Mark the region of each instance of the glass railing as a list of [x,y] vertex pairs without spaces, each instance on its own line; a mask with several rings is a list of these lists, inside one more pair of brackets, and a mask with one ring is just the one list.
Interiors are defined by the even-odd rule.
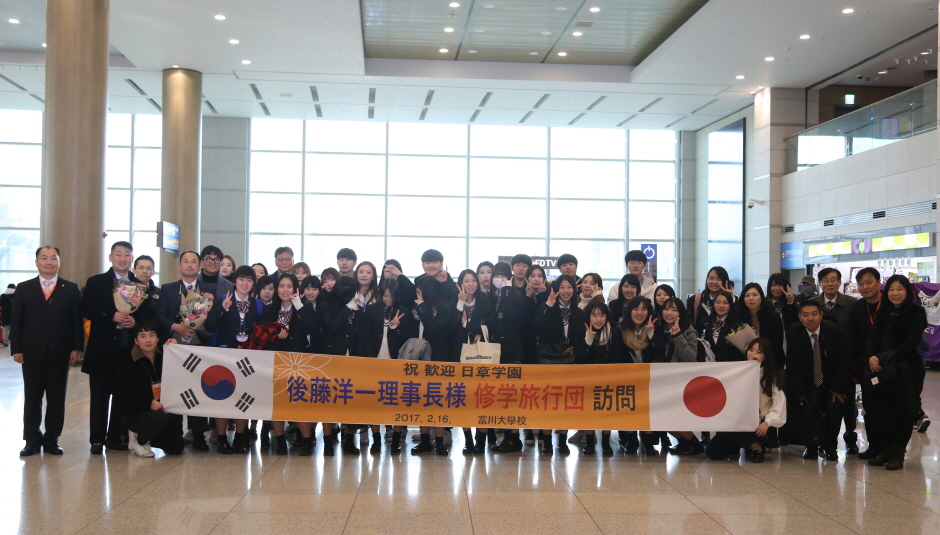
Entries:
[[937,81],[935,80],[819,125],[786,139],[786,172],[790,173],[856,154],[936,129],[938,124],[937,109]]

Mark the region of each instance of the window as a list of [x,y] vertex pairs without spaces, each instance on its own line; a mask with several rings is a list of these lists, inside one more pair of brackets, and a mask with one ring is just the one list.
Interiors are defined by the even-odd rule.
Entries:
[[0,288],[5,288],[10,283],[17,284],[35,275],[35,250],[39,245],[40,236],[42,148],[43,113],[38,111],[0,109],[0,182]]
[[646,130],[638,135],[622,130],[504,126],[254,119],[252,123],[249,211],[249,262],[270,262],[275,248],[286,244],[294,248],[296,261],[306,261],[315,272],[336,264],[335,253],[345,246],[355,250],[360,261],[368,260],[378,265],[388,258],[396,258],[410,277],[421,273],[420,255],[429,248],[440,250],[452,275],[486,260],[523,253],[533,256],[576,254],[583,272],[594,271],[615,284],[624,273],[623,257],[629,245],[654,243],[660,251],[659,278],[675,279],[676,133]]
[[725,267],[736,288],[743,287],[743,232],[744,218],[743,209],[744,187],[744,119],[708,134],[708,245],[707,252],[709,266],[719,265]]

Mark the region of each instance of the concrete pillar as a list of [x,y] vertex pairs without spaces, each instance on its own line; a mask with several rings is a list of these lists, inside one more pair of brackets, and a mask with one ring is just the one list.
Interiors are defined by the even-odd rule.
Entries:
[[753,163],[746,169],[745,200],[753,199],[765,202],[745,211],[745,281],[765,284],[770,274],[780,270],[780,245],[782,241],[782,178],[786,171],[786,148],[784,139],[798,133],[815,124],[818,116],[818,92],[794,88],[765,88],[757,93],[754,98]]
[[63,257],[61,275],[82,285],[89,276],[102,271],[104,220],[104,164],[106,147],[107,79],[109,63],[109,0],[46,0],[46,74],[43,159],[41,242],[60,247]]
[[[200,203],[202,115],[202,73],[193,70],[176,68],[163,70],[163,125],[161,201],[161,220],[176,224],[180,229],[180,251],[199,249],[200,222]],[[177,261],[174,255],[163,251],[161,255],[161,281],[166,282],[175,280],[178,276]]]

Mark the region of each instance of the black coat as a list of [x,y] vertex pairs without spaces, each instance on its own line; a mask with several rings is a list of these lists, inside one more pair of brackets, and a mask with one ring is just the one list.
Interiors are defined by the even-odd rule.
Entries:
[[[312,304],[307,303],[299,311],[292,305],[293,314],[287,325],[288,331],[287,337],[283,339],[277,338],[267,343],[263,349],[274,351],[313,352],[312,348],[316,347],[319,334],[318,321],[317,315],[314,311]],[[263,312],[259,323],[266,323],[277,322],[279,313],[281,309],[281,302],[276,298],[271,304],[263,307]]]
[[[637,355],[637,351],[631,348],[624,342],[622,325],[614,327],[612,336],[620,339],[622,349],[620,363],[646,363],[663,362],[664,354],[664,347],[656,337],[654,333],[653,337],[649,339],[648,345]],[[633,329],[632,325],[627,325],[627,329]]]
[[548,306],[547,302],[540,304],[534,320],[534,324],[539,344],[557,344],[566,343],[574,349],[575,362],[582,360],[586,350],[585,331],[586,320],[583,311],[572,301],[569,308],[570,312],[567,335],[565,332],[560,303],[560,299],[554,306]]
[[506,294],[498,298],[494,297],[494,304],[496,308],[496,332],[497,340],[501,345],[501,363],[521,363],[534,364],[538,362],[534,323],[535,313],[537,309],[535,300],[526,296],[523,289],[504,286],[500,291]]
[[496,322],[496,311],[494,302],[488,295],[478,292],[475,296],[473,313],[468,320],[465,328],[462,321],[463,313],[458,310],[455,318],[457,323],[456,327],[455,344],[454,350],[458,359],[463,344],[470,343],[471,335],[482,335],[482,330],[481,326],[485,325],[489,334],[489,342],[495,342]]
[[600,335],[595,336],[590,346],[586,345],[586,340],[584,350],[576,364],[612,364],[625,362],[624,351],[625,349],[619,327],[615,325],[610,325],[610,330],[609,342],[605,345],[600,345]]
[[872,355],[870,350],[872,346],[872,336],[875,320],[880,307],[872,314],[865,299],[859,299],[849,307],[846,331],[847,338],[850,345],[850,357],[852,366],[865,366]]
[[924,331],[927,327],[926,313],[922,307],[914,305],[908,305],[898,309],[889,309],[884,306],[878,312],[871,338],[870,356],[878,356],[880,362],[884,362],[892,358],[898,363],[906,363],[912,367],[917,366],[923,367],[923,358],[919,350],[923,340]]
[[[242,320],[236,306],[234,294],[231,305],[227,311],[222,307],[224,299],[214,301],[213,306],[208,315],[204,325],[207,331],[214,332],[217,347],[236,348],[244,342],[239,342],[236,338],[241,327]],[[258,313],[257,299],[250,296],[247,299],[249,306],[244,319],[244,332],[250,336],[253,329],[259,322],[260,317]]]
[[[135,346],[121,361],[119,387],[123,402],[124,414],[128,416],[151,410],[151,403],[154,399],[152,387],[152,382],[162,382],[163,353],[158,345],[153,363]],[[135,362],[134,358],[135,355],[139,356]]]
[[423,337],[429,344],[431,348],[431,357],[434,362],[455,362],[459,360],[459,353],[454,350],[454,340],[457,322],[455,318],[458,310],[450,303],[443,304],[435,311],[428,302],[424,301],[416,306],[413,310],[413,317],[423,325]]
[[[385,332],[384,308],[382,303],[367,306],[362,324],[359,327],[359,356],[375,358],[379,354]],[[398,328],[389,328],[387,332],[388,349],[392,359],[397,359],[401,347],[407,339],[417,337],[418,322],[414,319],[411,309],[400,307],[392,310],[392,317],[399,312],[403,313]]]
[[[763,306],[758,310],[759,336],[765,338],[769,341],[774,352],[775,361],[778,369],[782,369],[786,362],[786,356],[784,350],[785,331],[782,319],[770,305]],[[743,323],[751,324],[749,315],[743,319]]]
[[[812,407],[825,400],[817,400],[817,389],[814,383],[814,358],[812,342],[808,330],[801,324],[791,326],[787,331],[787,341],[788,351],[786,375],[787,397],[794,400],[805,398]],[[854,393],[854,386],[851,379],[851,364],[848,346],[844,332],[835,323],[823,321],[820,326],[819,341],[823,379],[820,389],[847,395]]]
[[[181,321],[179,313],[185,286],[181,280],[160,285],[160,299],[155,301],[154,314],[154,318],[160,330],[159,335],[162,343],[172,335],[171,326]],[[202,283],[197,280],[194,286],[194,291],[201,294],[203,293]],[[213,293],[208,290],[203,290],[207,293]]]
[[[107,272],[92,276],[87,280],[81,302],[83,316],[91,321],[91,328],[82,368],[82,372],[89,373],[110,369],[117,373],[121,359],[127,354],[133,344],[129,329],[119,329],[113,318],[117,311],[113,296],[115,275],[112,267]],[[138,324],[153,317],[152,301],[146,298],[139,308],[131,315]],[[133,282],[140,282],[132,272],[128,272],[127,278]]]
[[356,347],[356,312],[346,305],[354,298],[356,293],[355,282],[347,277],[340,277],[340,280],[336,282],[332,290],[324,295],[321,290],[322,301],[317,305],[317,311],[321,334],[320,346],[323,353],[333,355],[345,355],[348,351],[350,355],[358,355]]
[[[735,346],[727,341],[726,338],[731,331],[741,326],[741,322],[734,316],[730,314],[726,318],[725,323],[720,331],[716,342],[713,332],[713,320],[710,318],[706,319],[700,329],[698,329],[699,336],[708,342],[715,356],[717,362],[725,362],[742,361],[746,360],[746,356]],[[699,361],[705,361],[705,354],[704,349],[700,343],[699,352]]]
[[12,293],[7,294],[5,289],[4,293],[0,293],[0,325],[6,326],[10,325],[12,314]]
[[84,333],[81,309],[81,295],[76,284],[59,277],[54,291],[47,302],[38,276],[19,284],[15,290],[12,300],[10,334],[11,354],[23,353],[24,361],[34,362],[49,359],[60,362],[68,362],[71,351],[82,351],[84,343]]

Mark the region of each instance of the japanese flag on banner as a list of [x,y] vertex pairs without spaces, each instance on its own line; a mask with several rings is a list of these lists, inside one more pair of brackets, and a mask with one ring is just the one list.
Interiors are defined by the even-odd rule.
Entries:
[[[670,431],[754,431],[759,424],[759,362],[753,361],[747,363],[733,362],[691,363],[679,365],[668,363],[650,365],[649,400],[650,429]],[[754,409],[742,411],[741,407],[751,407]],[[720,426],[715,423],[720,418],[723,422]]]
[[237,350],[176,344],[164,345],[163,385],[162,402],[166,411],[170,413],[212,417],[270,420],[273,412],[272,377],[274,353],[269,351]]

